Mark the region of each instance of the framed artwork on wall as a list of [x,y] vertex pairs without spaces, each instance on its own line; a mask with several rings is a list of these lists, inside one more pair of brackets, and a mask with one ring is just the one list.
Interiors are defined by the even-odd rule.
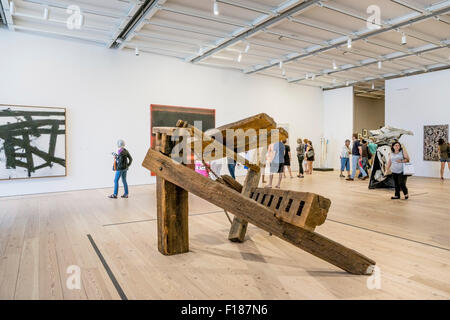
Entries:
[[[175,127],[178,120],[182,120],[187,121],[190,125],[194,125],[194,122],[201,122],[201,130],[205,132],[216,127],[215,109],[199,108],[172,106],[151,104],[150,108],[151,124],[150,134],[151,136],[151,148],[155,145],[156,139],[152,129],[155,127]],[[194,169],[193,161],[191,161],[192,165],[187,165],[193,169]]]
[[66,108],[60,108],[6,105],[0,105],[0,180],[6,180],[66,176]]
[[441,138],[448,142],[449,132],[449,125],[447,124],[445,125],[425,125],[424,127],[423,157],[424,161],[439,161],[438,140]]

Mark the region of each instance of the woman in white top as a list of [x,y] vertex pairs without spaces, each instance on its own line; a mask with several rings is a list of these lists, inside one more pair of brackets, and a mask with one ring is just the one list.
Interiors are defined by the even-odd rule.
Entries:
[[346,177],[343,175],[343,171],[346,170],[347,172],[347,177],[350,177],[350,162],[349,155],[351,151],[350,148],[350,140],[346,139],[345,144],[342,148],[340,155],[341,163],[340,177]]
[[403,164],[409,162],[410,160],[408,153],[402,147],[400,143],[397,141],[392,144],[391,150],[391,154],[390,158],[387,163],[386,172],[387,172],[391,169],[394,181],[395,187],[395,196],[390,199],[400,199],[400,190],[402,190],[405,196],[405,200],[409,198],[408,191],[406,184],[407,176],[403,175]]

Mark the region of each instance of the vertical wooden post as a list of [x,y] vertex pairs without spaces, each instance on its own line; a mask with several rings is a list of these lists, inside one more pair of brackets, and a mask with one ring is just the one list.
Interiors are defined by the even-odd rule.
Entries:
[[[189,251],[188,218],[188,192],[184,189],[164,179],[157,176],[157,218],[158,240],[158,250],[165,255],[171,255],[185,253]],[[156,150],[169,156],[171,152],[170,136],[163,134],[157,134]]]
[[[229,234],[228,239],[233,242],[243,242],[244,240],[247,228],[248,222],[239,218],[235,216],[232,223]],[[258,187],[261,174],[261,169],[257,172],[253,171],[254,170],[249,169],[245,180],[241,194],[247,197],[250,197],[251,188]]]

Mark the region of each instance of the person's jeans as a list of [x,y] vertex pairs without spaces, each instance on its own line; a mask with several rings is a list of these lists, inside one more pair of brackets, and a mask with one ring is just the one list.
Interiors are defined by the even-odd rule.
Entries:
[[229,159],[228,161],[228,169],[232,178],[235,179],[235,172],[236,162],[231,162]]
[[350,159],[348,158],[341,158],[341,170],[342,172],[345,171],[343,170],[350,171]]
[[357,167],[359,167],[361,173],[363,177],[367,176],[367,174],[363,168],[359,166],[359,158],[361,158],[357,155],[352,155],[352,169],[351,178],[354,179],[356,172]]
[[406,186],[407,176],[403,175],[403,173],[398,174],[394,173],[392,173],[393,178],[395,186],[395,195],[396,197],[400,197],[400,190],[403,191],[404,195],[408,195],[408,190]]
[[302,176],[304,174],[303,165],[304,156],[297,155],[298,160],[299,164],[299,172]]
[[119,185],[119,179],[122,178],[122,182],[124,186],[124,195],[128,195],[128,185],[126,179],[127,174],[127,170],[120,170],[116,171],[114,182],[114,195],[116,195],[117,197]]
[[[366,157],[362,157],[362,167],[364,172],[366,172],[367,169],[368,171],[368,158]],[[360,171],[360,173],[359,177],[364,176],[362,173],[361,169]]]

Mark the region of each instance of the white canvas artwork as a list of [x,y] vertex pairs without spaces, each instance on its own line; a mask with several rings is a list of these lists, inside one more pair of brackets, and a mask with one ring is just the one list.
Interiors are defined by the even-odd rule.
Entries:
[[66,113],[65,108],[53,108],[0,105],[0,180],[45,177],[66,176]]

